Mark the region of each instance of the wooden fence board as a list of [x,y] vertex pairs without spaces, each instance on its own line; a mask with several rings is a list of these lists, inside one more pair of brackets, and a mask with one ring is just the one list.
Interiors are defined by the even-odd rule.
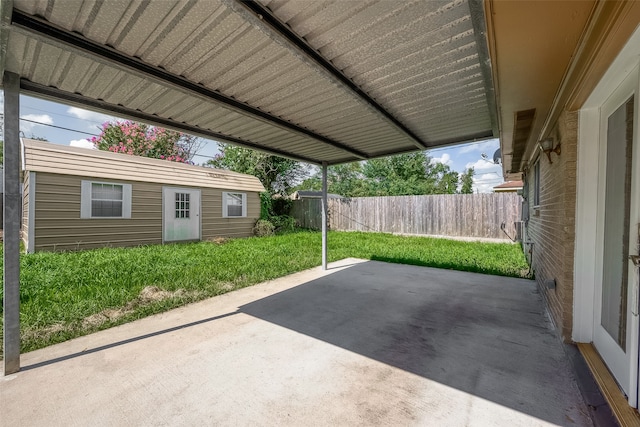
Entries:
[[[501,223],[505,221],[507,233],[512,237],[516,236],[515,222],[521,219],[521,197],[515,193],[491,193],[484,194],[369,197],[355,198],[329,199],[329,228],[333,230],[350,231],[365,231],[424,235],[435,235],[478,238],[508,239],[500,228]],[[304,199],[294,201],[291,214],[302,228],[321,229],[321,199]]]

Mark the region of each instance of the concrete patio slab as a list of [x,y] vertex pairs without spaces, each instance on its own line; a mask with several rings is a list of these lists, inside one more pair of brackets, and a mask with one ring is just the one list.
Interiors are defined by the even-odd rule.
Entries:
[[0,379],[0,424],[4,426],[55,425],[65,426],[176,425],[352,425],[495,426],[592,425],[588,410],[580,394],[560,342],[550,325],[533,281],[370,261],[344,260],[325,272],[313,269],[23,355],[22,372]]

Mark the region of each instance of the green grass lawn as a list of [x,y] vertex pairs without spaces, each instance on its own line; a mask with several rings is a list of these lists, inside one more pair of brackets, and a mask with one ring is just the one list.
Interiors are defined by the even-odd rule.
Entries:
[[[316,266],[321,263],[321,235],[317,232],[301,231],[270,237],[231,240],[221,244],[209,242],[117,249],[103,249],[78,252],[22,254],[21,259],[21,318],[22,352],[29,351],[209,297]],[[406,237],[375,233],[330,232],[328,238],[330,261],[353,257],[524,278],[528,268],[519,245],[471,242],[415,237]]]

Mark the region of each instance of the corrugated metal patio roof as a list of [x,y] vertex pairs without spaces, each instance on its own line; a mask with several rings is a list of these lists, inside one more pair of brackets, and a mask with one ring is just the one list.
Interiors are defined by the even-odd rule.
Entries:
[[484,28],[485,24],[482,0],[422,1],[350,1],[346,2],[283,0],[252,2],[233,0],[131,2],[76,0],[2,0],[0,46],[3,53],[0,68],[20,75],[24,92],[152,123],[309,162],[334,164],[497,136],[496,109]]

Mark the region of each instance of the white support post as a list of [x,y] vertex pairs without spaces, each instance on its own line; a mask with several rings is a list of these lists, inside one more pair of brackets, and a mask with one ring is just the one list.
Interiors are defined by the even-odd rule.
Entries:
[[3,202],[3,219],[4,223],[3,238],[4,275],[3,280],[4,291],[3,308],[4,312],[3,326],[4,340],[3,344],[4,358],[4,375],[12,374],[20,370],[20,301],[19,297],[20,291],[20,249],[19,244],[21,203],[20,186],[20,170],[19,107],[20,77],[16,73],[5,72],[3,81],[4,91],[4,121],[3,170],[4,177]]
[[322,166],[322,269],[327,271],[327,231],[328,215],[327,180],[327,163],[323,161]]

